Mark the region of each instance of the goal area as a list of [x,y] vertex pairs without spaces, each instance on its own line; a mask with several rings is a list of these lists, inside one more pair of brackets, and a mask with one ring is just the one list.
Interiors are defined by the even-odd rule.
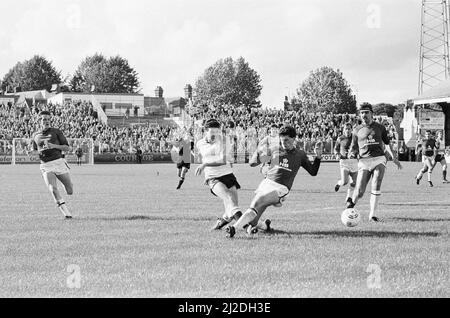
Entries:
[[[87,138],[67,138],[68,143],[70,148],[68,152],[63,152],[65,160],[69,163],[77,163],[77,155],[76,153],[77,149],[82,149],[78,151],[81,155],[81,162],[84,164],[94,165],[94,144],[93,139]],[[27,164],[40,163],[39,157],[37,154],[33,154],[29,153],[33,150],[32,143],[32,139],[26,138],[14,138],[12,144],[12,154],[11,163],[12,165],[23,164]]]

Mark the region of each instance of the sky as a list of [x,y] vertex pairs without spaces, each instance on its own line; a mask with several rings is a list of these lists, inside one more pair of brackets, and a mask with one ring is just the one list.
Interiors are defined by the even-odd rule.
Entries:
[[119,55],[128,59],[130,64],[139,74],[142,94],[153,96],[156,86],[163,87],[165,97],[184,96],[183,87],[189,83],[193,84],[205,69],[220,59],[244,57],[249,64],[260,75],[263,87],[260,100],[265,107],[282,107],[284,95],[292,96],[311,71],[327,66],[340,70],[357,96],[358,102],[386,103],[400,103],[418,94],[421,0],[415,0],[219,0],[126,0],[18,0],[10,3],[0,11],[0,74],[1,78],[18,62],[39,54],[48,58],[64,77],[73,73],[83,58],[99,52],[107,56]]

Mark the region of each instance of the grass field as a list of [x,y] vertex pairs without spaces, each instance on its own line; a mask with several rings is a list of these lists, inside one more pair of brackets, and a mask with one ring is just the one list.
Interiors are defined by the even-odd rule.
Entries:
[[[450,297],[450,185],[440,184],[440,170],[434,173],[435,188],[430,188],[424,183],[417,187],[413,178],[420,167],[420,163],[405,163],[401,172],[390,163],[383,187],[380,215],[385,221],[379,224],[368,223],[368,194],[357,207],[364,217],[360,225],[352,229],[343,227],[339,216],[344,207],[345,192],[334,193],[334,185],[338,175],[338,164],[330,163],[322,165],[318,176],[313,178],[301,170],[290,195],[282,208],[270,208],[265,215],[271,219],[275,232],[270,234],[259,233],[256,238],[248,238],[241,232],[233,239],[226,238],[224,232],[210,231],[215,219],[222,214],[222,205],[203,184],[203,177],[195,177],[192,170],[181,192],[175,190],[177,179],[174,165],[121,165],[71,166],[76,194],[67,200],[76,218],[68,221],[62,218],[45,189],[38,166],[0,166],[0,297],[7,297],[320,297]],[[235,172],[243,188],[239,193],[241,206],[246,208],[261,177],[257,169],[237,165]]]

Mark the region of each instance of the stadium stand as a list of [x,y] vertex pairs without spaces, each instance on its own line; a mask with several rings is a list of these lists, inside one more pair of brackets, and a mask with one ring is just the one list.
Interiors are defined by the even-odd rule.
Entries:
[[[54,115],[52,125],[61,129],[68,138],[92,138],[94,142],[94,153],[133,153],[138,145],[146,153],[158,153],[171,151],[169,141],[180,136],[187,136],[193,139],[201,138],[203,131],[201,123],[208,119],[213,117],[224,123],[223,128],[233,135],[237,141],[236,150],[239,154],[255,147],[250,140],[260,140],[267,135],[272,124],[284,125],[289,124],[298,130],[297,142],[308,153],[312,152],[317,142],[321,142],[324,153],[332,153],[334,143],[341,132],[341,126],[348,121],[356,125],[357,121],[355,114],[343,114],[311,113],[303,111],[266,110],[268,109],[240,107],[236,108],[230,106],[214,107],[198,112],[192,116],[194,125],[188,128],[181,128],[172,123],[165,125],[159,122],[127,126],[111,123],[107,125],[100,121],[92,104],[88,102],[68,101],[61,105],[55,104],[39,104],[29,107],[25,104],[20,105],[0,104],[0,153],[6,154],[10,151],[9,141],[15,138],[31,138],[33,133],[39,129],[38,114],[41,110],[48,110]],[[390,132],[395,136],[395,128],[387,123]],[[376,117],[380,123],[384,120],[380,117]]]

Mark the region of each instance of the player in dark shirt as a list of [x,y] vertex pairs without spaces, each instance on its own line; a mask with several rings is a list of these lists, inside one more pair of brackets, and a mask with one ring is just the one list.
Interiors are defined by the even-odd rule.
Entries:
[[319,170],[322,152],[321,148],[317,144],[315,148],[316,157],[313,163],[310,162],[305,152],[295,147],[295,142],[296,132],[294,128],[289,126],[281,127],[279,134],[281,147],[277,145],[264,154],[257,150],[250,160],[250,166],[255,167],[262,163],[270,162],[270,167],[267,172],[266,177],[260,184],[256,191],[253,199],[248,210],[231,226],[227,226],[227,232],[229,237],[233,237],[238,230],[247,228],[247,234],[253,234],[257,232],[257,228],[258,222],[267,207],[272,206],[280,207],[285,198],[289,193],[299,169],[302,167],[312,176],[316,176]]
[[66,152],[69,151],[69,146],[67,140],[61,131],[58,129],[50,127],[51,115],[48,111],[43,111],[39,114],[42,130],[34,134],[32,140],[33,150],[38,152],[41,163],[40,168],[45,182],[48,189],[59,209],[67,219],[73,218],[67,207],[65,202],[60,193],[57,186],[57,180],[59,180],[64,186],[68,195],[73,195],[73,186],[67,163],[63,157],[62,152]]
[[347,208],[352,208],[356,205],[357,201],[363,197],[367,186],[370,180],[372,180],[371,188],[370,209],[369,220],[377,222],[380,219],[375,215],[378,205],[379,199],[381,195],[381,185],[385,173],[387,161],[385,151],[386,149],[399,169],[403,168],[392,150],[385,126],[378,123],[373,120],[373,110],[371,104],[363,103],[359,109],[359,114],[363,123],[356,127],[353,132],[351,151],[350,158],[354,158],[359,157],[358,168],[358,175],[355,189],[352,200],[347,203]]
[[435,165],[435,159],[438,153],[438,149],[439,147],[434,138],[432,138],[430,130],[427,130],[423,138],[420,143],[422,148],[422,158],[423,166],[416,177],[416,182],[418,186],[422,178],[425,173],[427,173],[428,182],[431,188],[433,184],[431,180],[431,176],[433,169]]
[[77,158],[77,165],[80,166],[82,165],[82,162],[83,150],[81,146],[81,145],[80,143],[75,151],[75,154]]
[[177,170],[177,174],[180,179],[178,185],[176,189],[179,190],[184,182],[186,175],[190,169],[191,161],[191,157],[193,154],[194,146],[194,142],[187,139],[186,140],[180,137],[173,142],[171,142],[173,146],[172,151],[171,149],[172,158],[176,163]]
[[442,167],[442,182],[445,183],[450,183],[447,179],[447,163],[445,155],[445,141],[443,137],[443,132],[438,130],[436,140],[438,151],[438,152],[435,158],[435,163],[433,167],[434,168],[438,162],[439,163],[440,163]]
[[352,123],[346,123],[343,128],[343,135],[339,136],[336,142],[335,148],[334,150],[339,159],[340,171],[341,177],[335,186],[335,192],[339,191],[340,187],[348,184],[350,178],[351,178],[351,182],[347,191],[346,201],[349,202],[351,199],[356,183],[358,171],[358,163],[356,158],[350,159],[349,154],[352,141]]
[[143,152],[141,148],[139,147],[141,146],[136,146],[136,160],[138,164],[142,164],[143,154]]

